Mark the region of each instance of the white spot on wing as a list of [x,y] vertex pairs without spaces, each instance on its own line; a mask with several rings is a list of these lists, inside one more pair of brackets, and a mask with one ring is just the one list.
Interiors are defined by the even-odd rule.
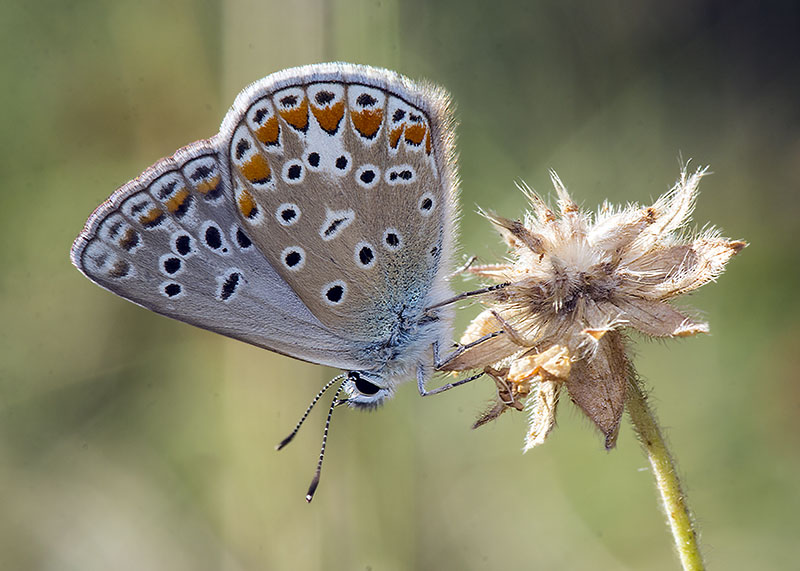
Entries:
[[171,277],[179,275],[184,271],[185,264],[182,258],[171,253],[160,256],[158,263],[159,270],[162,274],[168,277]]
[[408,164],[402,164],[400,165],[396,165],[388,169],[384,175],[385,182],[390,185],[406,185],[415,182],[417,178],[415,168]]
[[346,228],[352,223],[355,218],[355,214],[353,210],[332,211],[328,209],[325,221],[324,221],[319,230],[320,237],[326,242],[335,238]]
[[357,266],[363,269],[368,269],[374,267],[376,260],[376,255],[374,247],[369,243],[365,241],[361,241],[355,246],[354,253],[354,260]]
[[230,268],[225,272],[217,277],[217,293],[216,295],[218,300],[227,303],[234,299],[244,284],[244,275],[242,271],[237,268]]
[[276,220],[283,226],[291,226],[299,221],[301,214],[300,208],[295,203],[283,203],[277,207],[275,214]]
[[190,234],[184,231],[173,232],[170,238],[170,248],[172,252],[184,258],[189,258],[196,254],[196,241]]
[[401,235],[397,229],[393,228],[388,228],[384,231],[382,243],[384,247],[390,251],[396,251],[403,247],[403,240]]
[[284,163],[282,170],[282,180],[288,184],[298,184],[302,183],[305,177],[306,171],[305,165],[301,161],[292,159]]
[[381,171],[376,165],[370,164],[365,164],[358,168],[355,174],[355,180],[362,188],[370,189],[377,185],[377,184],[381,179]]
[[434,210],[436,206],[436,198],[431,192],[427,192],[421,196],[418,204],[418,208],[421,215],[427,217],[431,215]]
[[281,261],[285,268],[290,271],[298,271],[305,266],[306,258],[306,254],[303,248],[298,246],[290,246],[283,249],[280,255]]
[[347,292],[347,286],[345,282],[341,280],[336,280],[323,286],[321,293],[322,298],[325,303],[330,306],[338,306],[345,300]]
[[185,289],[182,284],[174,281],[163,281],[159,286],[159,291],[161,295],[169,299],[180,299],[186,295]]

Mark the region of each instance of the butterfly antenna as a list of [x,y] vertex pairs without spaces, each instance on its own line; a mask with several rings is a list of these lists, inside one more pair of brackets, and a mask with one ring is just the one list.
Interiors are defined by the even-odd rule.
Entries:
[[343,384],[342,383],[337,390],[331,403],[326,420],[320,453],[316,470],[309,487],[306,496],[306,501],[310,503],[312,500],[320,481],[321,472],[326,446],[332,414],[335,407],[342,402],[338,400],[339,393],[341,392]]
[[344,375],[338,375],[332,379],[321,389],[308,406],[306,410],[298,422],[293,431],[276,446],[276,450],[280,450],[290,443],[299,431],[301,427],[309,415],[312,409],[330,387],[336,382],[344,378]]

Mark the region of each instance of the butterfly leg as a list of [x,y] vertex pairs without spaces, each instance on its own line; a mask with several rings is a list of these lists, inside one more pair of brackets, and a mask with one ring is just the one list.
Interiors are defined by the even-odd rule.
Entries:
[[459,344],[456,349],[442,360],[440,359],[438,342],[433,343],[433,347],[434,366],[436,370],[439,370],[468,350],[482,343],[498,336],[505,332],[501,329],[485,335],[474,341],[464,344]]
[[428,396],[440,393],[467,383],[484,375],[484,371],[470,377],[451,383],[446,384],[429,391],[425,387],[425,373],[423,364],[418,365],[417,373],[418,389],[421,396]]
[[[450,354],[446,356],[444,360],[440,360],[438,343],[434,343],[432,347],[434,360],[434,365],[435,369],[439,369],[460,355],[465,351],[477,345],[504,333],[500,330],[485,335],[477,340],[463,345],[459,345],[457,349]],[[417,372],[418,389],[421,396],[427,396],[440,393],[453,388],[467,383],[484,375],[483,371],[467,378],[461,380],[446,384],[430,391],[425,388],[425,381],[426,377],[423,365],[419,364]]]

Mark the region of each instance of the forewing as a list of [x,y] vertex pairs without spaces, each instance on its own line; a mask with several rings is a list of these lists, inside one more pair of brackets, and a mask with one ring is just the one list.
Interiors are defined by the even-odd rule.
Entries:
[[395,330],[402,315],[417,315],[424,306],[450,295],[444,283],[452,248],[455,189],[451,144],[452,130],[447,97],[440,91],[414,84],[393,72],[343,64],[327,64],[290,70],[253,84],[239,96],[222,129],[231,135],[223,147],[228,154],[230,173],[242,225],[284,281],[324,325],[346,337],[367,343],[381,339]]

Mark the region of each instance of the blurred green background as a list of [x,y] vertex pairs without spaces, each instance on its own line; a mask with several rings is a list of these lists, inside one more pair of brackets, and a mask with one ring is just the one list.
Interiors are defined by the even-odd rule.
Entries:
[[[69,264],[68,249],[89,213],[117,187],[180,146],[213,133],[238,91],[251,81],[288,66],[342,59],[387,67],[447,86],[458,106],[463,252],[498,261],[506,252],[486,221],[475,214],[477,204],[514,218],[525,204],[512,182],[519,178],[551,196],[547,169],[556,169],[579,202],[593,210],[603,200],[648,202],[667,189],[678,176],[680,155],[715,172],[703,181],[694,221],[719,225],[727,236],[751,242],[723,277],[684,302],[703,311],[713,334],[683,341],[637,344],[637,362],[679,461],[711,569],[796,569],[800,500],[800,325],[797,295],[800,278],[800,9],[795,2],[682,1],[554,2],[373,1],[229,2],[15,2],[0,6],[1,100],[0,215],[0,568],[64,570],[425,569],[677,569],[647,463],[626,423],[615,451],[606,454],[600,437],[569,402],[562,402],[558,427],[546,445],[522,456],[525,415],[510,413],[476,432],[468,428],[495,393],[488,380],[422,401],[410,382],[389,405],[370,415],[341,409],[335,417],[321,487],[311,506],[302,500],[316,460],[324,414],[317,410],[294,443],[279,454],[272,448],[290,430],[311,397],[335,371],[294,361],[151,314],[90,284]],[[460,312],[461,329],[479,308]]]

